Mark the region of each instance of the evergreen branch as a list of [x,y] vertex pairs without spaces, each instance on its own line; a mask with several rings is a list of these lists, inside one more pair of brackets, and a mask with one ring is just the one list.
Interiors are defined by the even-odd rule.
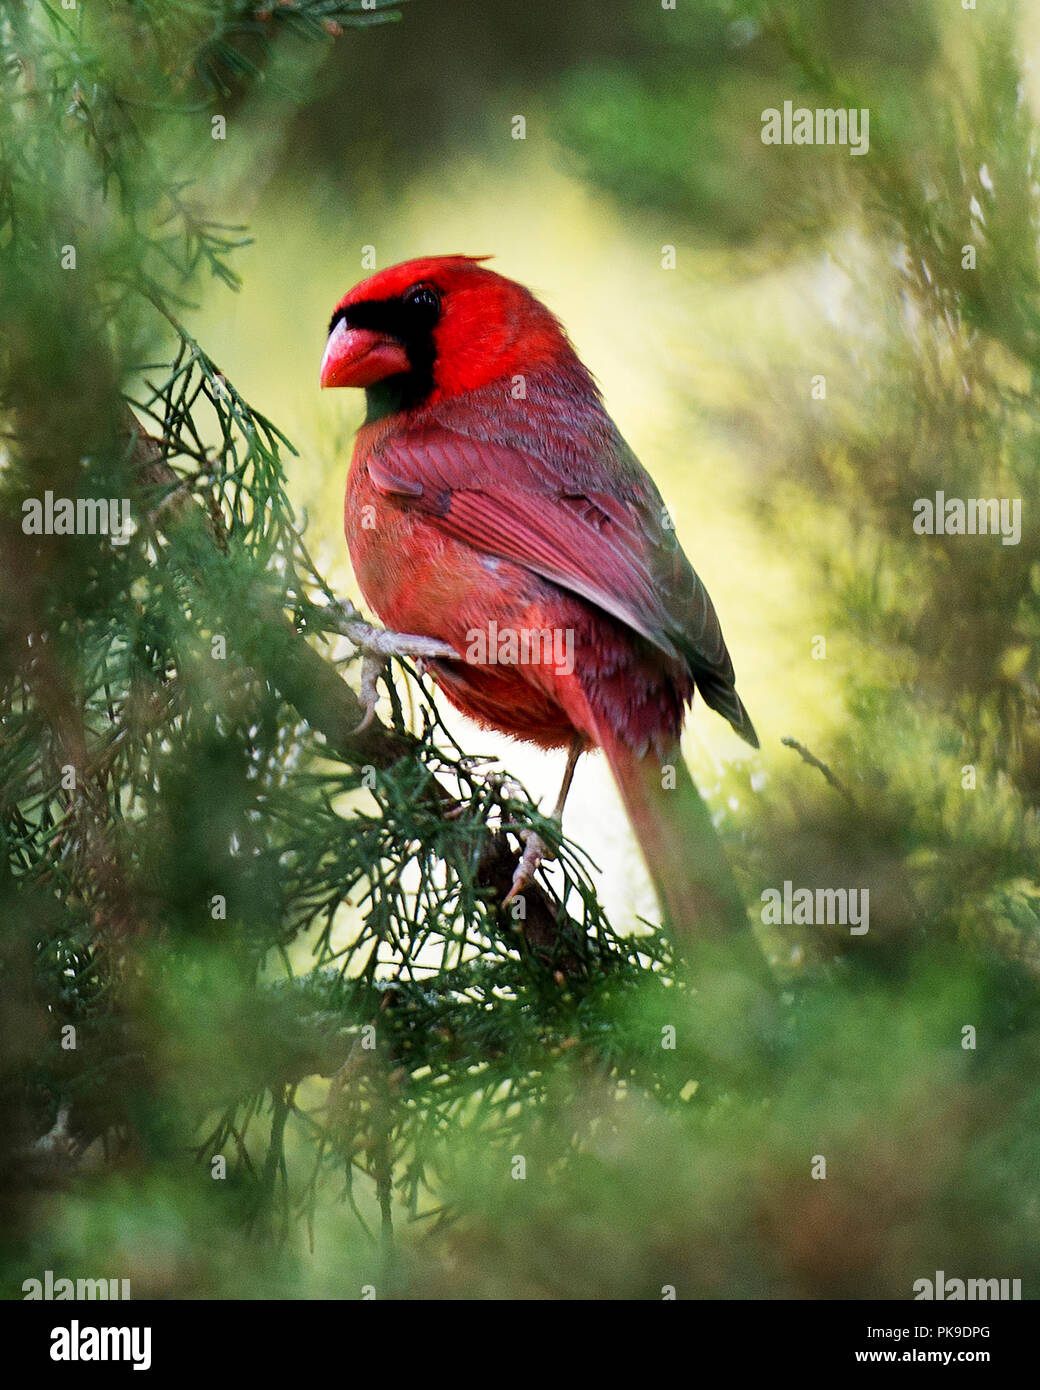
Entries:
[[[404,758],[415,757],[423,745],[408,734],[388,728],[375,717],[365,725],[366,711],[355,693],[334,668],[285,619],[277,602],[265,591],[253,591],[246,612],[226,615],[239,623],[236,634],[243,656],[300,714],[310,727],[322,735],[330,751],[352,763],[389,769]],[[209,544],[217,543],[212,520],[183,488],[182,480],[164,460],[163,447],[134,424],[129,427],[133,462],[145,487],[166,489],[163,502],[154,514],[161,527],[190,528],[205,535]],[[527,915],[523,923],[523,935],[535,951],[553,960],[557,968],[569,974],[580,967],[573,948],[585,933],[539,885],[532,885],[525,894]],[[514,921],[501,905],[511,886],[517,858],[501,833],[488,838],[477,869],[476,882],[492,895],[500,929],[508,933]],[[434,781],[424,790],[439,815],[459,814],[465,807]],[[219,578],[215,578],[214,603],[225,602]],[[207,567],[199,566],[195,576],[204,583]],[[561,940],[571,943],[564,954],[557,956]]]
[[804,762],[820,771],[827,783],[844,796],[855,809],[856,802],[853,796],[827,765],[815,756],[807,748],[792,737],[786,736],[781,739],[781,743],[797,752]]

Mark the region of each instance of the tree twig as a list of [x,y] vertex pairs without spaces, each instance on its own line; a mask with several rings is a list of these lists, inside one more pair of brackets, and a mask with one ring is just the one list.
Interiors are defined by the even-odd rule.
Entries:
[[[330,749],[354,764],[388,769],[403,758],[415,757],[423,747],[417,738],[385,726],[377,717],[366,721],[364,704],[331,663],[288,621],[276,598],[258,584],[248,614],[229,613],[244,659],[292,705],[311,728],[323,736]],[[512,935],[518,925],[533,951],[566,974],[582,969],[577,955],[558,953],[557,942],[580,940],[584,934],[579,924],[538,884],[529,885],[524,894],[526,915],[518,922],[502,904],[511,887],[517,856],[508,846],[502,831],[490,834],[476,870],[477,884],[490,890],[498,926],[504,936]],[[128,408],[127,431],[132,443],[130,459],[141,482],[152,488],[167,486],[168,492],[150,516],[161,531],[194,524],[218,549],[222,546],[212,517],[183,486],[183,481],[164,458],[161,442],[145,433]],[[434,782],[428,792],[446,815],[462,806],[443,785]],[[226,596],[211,594],[214,604],[227,609]],[[198,583],[207,582],[202,570],[195,570]]]
[[786,736],[781,739],[781,743],[785,746],[791,748],[799,754],[804,762],[820,771],[827,782],[847,800],[853,808],[858,809],[856,801],[852,794],[836,776],[829,766],[816,757],[810,750],[792,737]]

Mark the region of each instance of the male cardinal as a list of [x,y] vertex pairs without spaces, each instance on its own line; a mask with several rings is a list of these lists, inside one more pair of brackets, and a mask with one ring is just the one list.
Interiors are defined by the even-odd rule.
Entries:
[[322,387],[365,387],[368,413],[358,434],[346,490],[344,531],[364,598],[390,629],[442,641],[459,655],[427,663],[449,702],[481,724],[548,748],[570,748],[561,805],[579,752],[592,745],[604,749],[668,920],[680,934],[719,934],[747,919],[678,746],[685,709],[696,690],[754,748],[759,741],[734,685],[734,671],[711,599],[677,541],[661,496],[605,410],[599,389],[553,314],[526,289],[465,255],[420,258],[383,270],[348,291],[334,310],[320,373]]

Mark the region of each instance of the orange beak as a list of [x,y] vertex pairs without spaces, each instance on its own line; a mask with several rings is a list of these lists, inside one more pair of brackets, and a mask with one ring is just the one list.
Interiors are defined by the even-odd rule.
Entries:
[[407,372],[412,368],[405,347],[393,339],[369,329],[349,327],[345,320],[339,320],[328,339],[320,368],[320,387],[367,387],[385,378]]

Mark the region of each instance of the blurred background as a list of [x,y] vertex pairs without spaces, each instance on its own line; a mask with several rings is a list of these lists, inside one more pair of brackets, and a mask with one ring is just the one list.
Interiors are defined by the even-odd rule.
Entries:
[[[726,792],[734,807],[764,780],[772,761],[790,761],[778,738],[824,733],[840,711],[841,645],[822,662],[811,658],[813,636],[829,633],[827,598],[800,540],[810,519],[793,495],[781,544],[763,543],[758,501],[777,486],[778,463],[742,411],[800,413],[811,426],[810,379],[868,327],[855,288],[872,278],[870,246],[855,249],[856,226],[836,228],[835,245],[822,245],[823,224],[801,245],[806,208],[788,204],[790,151],[762,148],[759,117],[739,67],[725,83],[718,64],[738,62],[756,31],[701,8],[674,12],[643,5],[535,4],[511,16],[477,0],[445,6],[419,1],[402,18],[335,47],[313,77],[307,109],[288,121],[271,122],[267,93],[235,120],[232,143],[209,158],[227,218],[246,221],[255,242],[235,257],[243,292],[211,293],[189,325],[250,399],[260,400],[301,450],[288,479],[289,495],[306,513],[308,543],[334,588],[360,602],[342,537],[342,493],[355,431],[364,414],[363,393],[318,393],[315,378],[330,312],[346,289],[376,269],[424,254],[492,254],[495,269],[529,286],[562,320],[623,432],[659,485],[686,549],[719,609],[746,702],[763,728],[767,752],[754,763],[725,723],[699,707],[687,734],[701,784],[717,794],[728,765],[741,765]],[[594,857],[607,908],[655,915],[652,892],[604,761],[584,758],[569,803],[568,828]],[[563,760],[474,729],[445,706],[445,718],[467,750],[499,755],[548,808],[558,789]],[[843,170],[821,170],[819,156],[805,172],[829,222]],[[514,116],[525,119],[525,139],[513,139]]]
[[[342,1082],[312,1072],[299,1081],[287,1131],[278,1086],[259,1087],[243,1127],[218,1133],[241,1162],[231,1201],[184,1159],[188,1117],[212,1116],[205,1085],[241,1051],[280,1076],[278,1045],[228,964],[172,964],[145,950],[149,986],[128,1010],[146,1016],[150,1063],[129,1158],[109,1167],[99,1141],[73,1180],[27,1198],[3,1266],[13,1295],[28,1273],[130,1274],[137,1295],[356,1297],[364,1284],[407,1297],[659,1297],[668,1284],[682,1297],[909,1298],[919,1277],[1021,1277],[1026,1298],[1040,1288],[1040,1092],[1039,734],[1040,540],[1032,510],[1040,469],[1040,222],[1035,165],[1040,17],[1027,6],[856,0],[699,0],[494,4],[486,0],[407,0],[398,20],[304,44],[289,35],[263,62],[264,81],[215,97],[229,124],[226,142],[156,126],[153,139],[210,217],[245,227],[252,242],[233,253],[240,289],[202,278],[180,317],[225,376],[294,442],[283,483],[316,564],[335,592],[359,598],[342,537],[342,496],[362,395],[317,390],[326,326],[338,298],[374,268],[429,253],[491,254],[493,268],[526,284],[561,318],[622,431],[661,489],[685,549],[713,597],[763,749],[753,755],[699,703],[688,723],[686,753],[725,842],[754,922],[767,887],[853,887],[870,892],[870,933],[797,925],[758,927],[783,992],[768,1018],[725,970],[673,989],[648,968],[584,990],[502,992],[494,1007],[516,1033],[511,1062],[453,1015],[430,1017],[430,1057],[394,1059],[392,1102],[405,1117],[392,1192],[385,1185],[371,1114],[347,1143]],[[592,856],[601,904],[623,938],[657,911],[605,765],[591,756],[580,765],[564,828]],[[762,144],[762,111],[793,105],[870,109],[870,151]],[[1022,540],[914,534],[914,502],[946,496],[1022,498]],[[467,753],[495,755],[549,806],[562,761],[478,731],[444,707],[445,722]],[[306,970],[314,940],[274,926],[262,976]],[[178,815],[200,815],[224,784],[184,778]],[[252,1180],[269,1196],[285,1180],[284,1219],[256,1220]],[[391,1207],[398,1240],[392,1258],[376,1234]],[[526,1156],[527,1180],[508,1176],[514,1155]]]

